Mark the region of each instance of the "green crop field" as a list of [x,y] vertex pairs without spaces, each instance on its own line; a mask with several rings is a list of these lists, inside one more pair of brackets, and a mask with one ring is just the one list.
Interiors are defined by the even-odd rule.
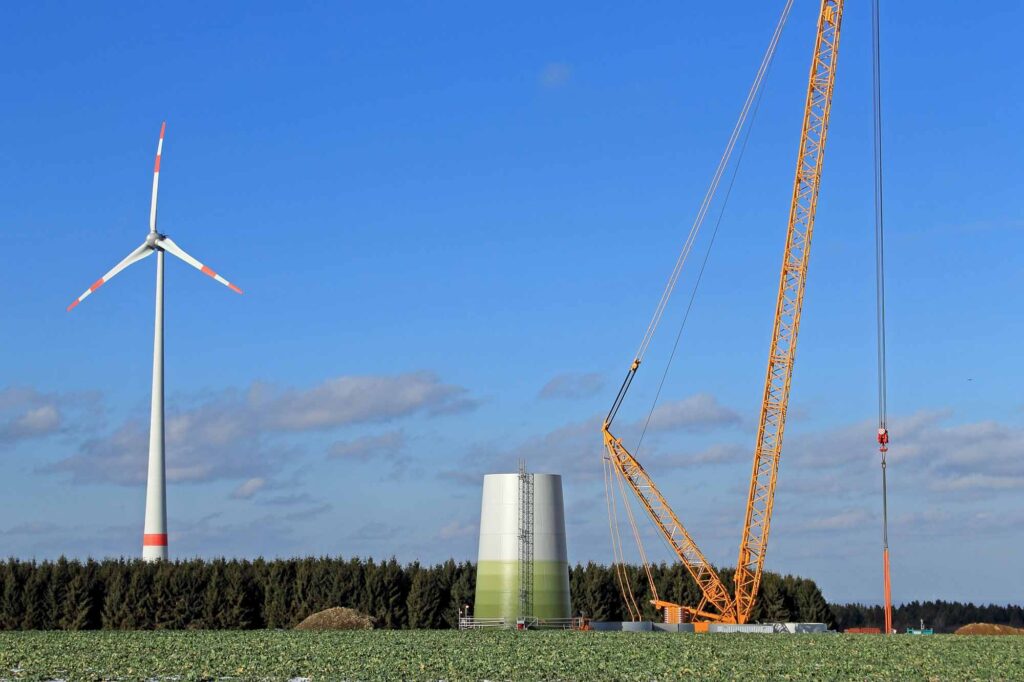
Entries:
[[1024,679],[1024,637],[900,636],[889,638],[867,635],[777,635],[555,632],[360,631],[356,632],[252,631],[248,632],[168,631],[160,632],[0,632],[0,679],[128,680],[287,679],[389,680],[402,679],[445,680],[656,680],[689,677],[708,679],[878,679],[913,680]]

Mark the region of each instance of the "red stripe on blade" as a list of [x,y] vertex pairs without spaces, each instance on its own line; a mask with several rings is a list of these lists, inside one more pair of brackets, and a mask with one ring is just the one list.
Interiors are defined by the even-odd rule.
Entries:
[[207,266],[203,265],[201,269],[201,272],[211,277],[215,277],[217,273]]
[[104,279],[101,278],[94,283],[89,288],[90,292],[93,292],[99,288],[104,283]]
[[229,283],[228,282],[228,287],[232,290],[239,294],[243,294],[243,292],[240,288],[233,284]]
[[143,545],[146,546],[167,546],[167,534],[144,534]]
[[157,154],[155,161],[154,172],[156,173],[160,171],[161,156]]
[[71,303],[67,308],[68,313],[80,303],[80,300],[76,300]]
[[163,139],[165,134],[166,126],[166,121],[162,122],[162,123],[160,135],[160,139]]

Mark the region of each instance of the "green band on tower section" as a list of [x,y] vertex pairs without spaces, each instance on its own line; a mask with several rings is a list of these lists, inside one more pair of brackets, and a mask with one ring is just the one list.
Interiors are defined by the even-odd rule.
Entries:
[[[473,615],[478,618],[505,618],[511,621],[517,617],[519,608],[519,585],[518,562],[498,561],[479,561],[477,569],[476,598]],[[533,601],[533,616],[540,619],[561,619],[570,617],[571,608],[568,577],[568,564],[563,562],[543,561],[534,560]]]

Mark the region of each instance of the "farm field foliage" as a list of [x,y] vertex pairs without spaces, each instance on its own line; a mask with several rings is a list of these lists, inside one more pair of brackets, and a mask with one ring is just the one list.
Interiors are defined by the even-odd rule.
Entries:
[[362,680],[408,679],[415,680],[574,680],[581,679],[656,680],[689,677],[699,679],[879,679],[912,680],[1024,679],[1024,638],[1005,637],[825,635],[703,635],[656,633],[391,631],[334,632],[264,631],[227,631],[103,632],[0,632],[0,680],[45,680],[253,679],[284,680],[295,678]]

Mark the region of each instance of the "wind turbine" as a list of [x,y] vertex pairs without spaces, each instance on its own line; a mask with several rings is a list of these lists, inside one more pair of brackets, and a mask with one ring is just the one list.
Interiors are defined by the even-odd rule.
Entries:
[[170,253],[241,295],[242,290],[190,255],[164,234],[157,232],[157,198],[162,150],[166,125],[162,122],[155,161],[148,235],[143,243],[92,285],[66,308],[69,312],[104,284],[130,265],[146,258],[155,252],[157,257],[156,295],[151,412],[146,508],[143,539],[143,559],[147,561],[166,560],[168,556],[165,476],[163,331],[164,327],[164,254]]

